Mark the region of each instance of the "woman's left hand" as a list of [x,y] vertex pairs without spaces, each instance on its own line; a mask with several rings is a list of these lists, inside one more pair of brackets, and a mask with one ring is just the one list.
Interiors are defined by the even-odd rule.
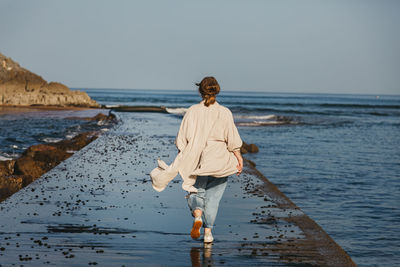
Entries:
[[237,175],[238,175],[242,172],[243,168],[243,159],[241,155],[240,150],[235,150],[237,151],[233,151],[233,152],[236,157],[238,161],[238,165],[236,166],[238,170]]

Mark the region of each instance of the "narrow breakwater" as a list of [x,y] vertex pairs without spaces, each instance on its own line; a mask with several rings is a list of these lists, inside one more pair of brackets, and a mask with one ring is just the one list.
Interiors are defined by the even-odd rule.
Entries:
[[168,114],[141,113],[117,113],[120,123],[48,172],[0,204],[1,221],[0,230],[0,261],[2,265],[25,264],[32,266],[80,266],[84,265],[117,266],[228,266],[355,266],[350,257],[313,221],[285,196],[247,161],[242,175],[230,177],[227,189],[221,203],[216,223],[213,245],[205,247],[201,241],[191,240],[189,233],[192,221],[178,176],[161,194],[152,189],[149,173],[156,164],[158,156],[170,163],[176,155],[174,140],[180,121]]

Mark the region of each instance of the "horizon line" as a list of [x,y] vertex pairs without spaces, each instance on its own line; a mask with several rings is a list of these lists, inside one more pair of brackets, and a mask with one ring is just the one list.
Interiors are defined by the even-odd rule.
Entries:
[[[224,92],[235,93],[235,92],[240,93],[258,93],[281,94],[306,94],[329,95],[351,95],[378,96],[400,96],[400,93],[396,94],[397,93],[382,93],[378,94],[372,93],[341,93],[319,92],[299,92],[287,91],[283,92],[271,91],[243,90],[232,90],[226,89],[228,90],[223,90]],[[172,89],[164,88],[160,89],[150,88],[110,88],[102,87],[96,88],[98,87],[70,87],[70,89],[75,90],[81,90],[85,89],[92,90],[135,90],[140,91],[138,90],[146,91],[144,90],[161,91],[186,91],[188,92],[192,89]],[[196,90],[193,91],[196,92]]]

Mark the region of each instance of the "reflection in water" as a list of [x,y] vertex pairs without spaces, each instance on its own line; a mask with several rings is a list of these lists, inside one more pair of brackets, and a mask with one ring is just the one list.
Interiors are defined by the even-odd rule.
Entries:
[[[213,267],[214,263],[212,257],[212,243],[204,243],[204,248],[192,247],[190,253],[192,267],[205,267],[205,266],[209,267]],[[200,252],[203,251],[203,256],[201,261],[200,257]]]

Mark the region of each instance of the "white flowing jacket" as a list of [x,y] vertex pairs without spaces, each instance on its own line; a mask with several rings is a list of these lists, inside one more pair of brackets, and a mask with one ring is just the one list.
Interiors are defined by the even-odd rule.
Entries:
[[198,192],[194,186],[197,176],[204,176],[208,175],[216,177],[225,177],[233,174],[237,172],[238,162],[232,151],[239,150],[242,145],[242,141],[235,125],[231,111],[217,102],[207,107],[204,104],[204,100],[198,104],[192,105],[187,111],[182,120],[175,142],[179,152],[172,164],[168,165],[162,160],[158,159],[158,167],[151,171],[152,185],[155,190],[160,192],[165,189],[169,182],[175,178],[179,172],[183,180],[182,188],[189,192]]

